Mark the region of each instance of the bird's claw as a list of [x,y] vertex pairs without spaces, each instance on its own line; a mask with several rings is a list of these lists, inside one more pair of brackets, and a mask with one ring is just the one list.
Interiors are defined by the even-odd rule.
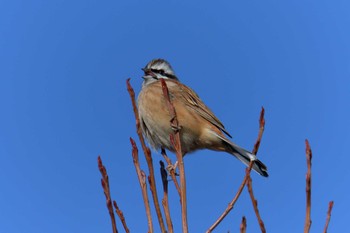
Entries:
[[181,130],[181,126],[178,126],[172,123],[171,122],[171,127],[174,132],[177,132]]
[[168,172],[169,173],[175,172],[174,173],[175,175],[179,175],[176,173],[177,164],[178,166],[178,161],[177,161],[173,164],[169,164],[166,168],[166,169]]

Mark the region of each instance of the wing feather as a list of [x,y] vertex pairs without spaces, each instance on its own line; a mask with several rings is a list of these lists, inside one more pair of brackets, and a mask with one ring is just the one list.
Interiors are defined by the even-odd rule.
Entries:
[[201,100],[197,94],[190,88],[186,86],[179,83],[179,85],[182,89],[181,94],[185,101],[184,101],[187,105],[189,107],[193,110],[195,111],[202,117],[218,128],[230,137],[232,138],[232,137],[226,130],[223,124],[222,123],[214,114]]

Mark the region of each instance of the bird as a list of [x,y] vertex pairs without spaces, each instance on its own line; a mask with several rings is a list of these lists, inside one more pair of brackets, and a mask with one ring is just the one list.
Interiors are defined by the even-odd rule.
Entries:
[[142,86],[137,99],[138,105],[138,112],[142,133],[152,148],[156,150],[166,149],[175,153],[175,149],[170,139],[170,134],[174,133],[174,128],[170,125],[171,117],[162,89],[161,79],[165,80],[169,93],[170,99],[175,109],[180,131],[180,141],[183,156],[198,150],[205,149],[216,151],[226,152],[237,158],[247,166],[249,165],[250,161],[254,161],[252,169],[264,177],[268,177],[267,167],[255,155],[231,141],[228,137],[232,138],[221,122],[207,106],[203,102],[197,94],[189,87],[180,82],[169,62],[163,59],[152,59],[142,70],[144,71]]

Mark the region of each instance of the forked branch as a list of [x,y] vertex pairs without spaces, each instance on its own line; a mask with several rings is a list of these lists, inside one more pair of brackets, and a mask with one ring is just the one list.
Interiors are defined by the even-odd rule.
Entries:
[[[247,169],[246,170],[246,174],[243,179],[243,180],[236,194],[227,207],[221,215],[214,223],[205,233],[209,233],[213,231],[218,225],[228,214],[233,208],[238,199],[242,192],[247,182],[250,177],[250,173],[254,163],[254,161],[251,161]],[[264,129],[265,124],[264,113],[264,109],[263,107],[260,114],[259,123],[259,132],[258,137],[254,146],[253,154],[256,154],[259,148]]]
[[[254,196],[253,189],[252,180],[250,176],[250,173],[248,173],[248,176],[246,184],[253,206],[254,210],[262,233],[266,233],[266,231],[264,223],[260,215],[260,213],[258,207],[258,203]],[[263,107],[262,107],[259,120],[259,129],[258,138],[254,146],[252,153],[256,155],[258,151],[261,141],[265,126],[265,122],[264,113],[265,111]]]

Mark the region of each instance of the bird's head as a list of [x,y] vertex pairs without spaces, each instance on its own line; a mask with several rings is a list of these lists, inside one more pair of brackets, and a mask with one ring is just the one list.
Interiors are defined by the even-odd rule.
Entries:
[[144,79],[143,85],[147,85],[156,81],[160,79],[160,78],[167,79],[178,80],[170,64],[166,60],[162,59],[155,59],[151,61],[142,69],[144,72],[143,80]]

